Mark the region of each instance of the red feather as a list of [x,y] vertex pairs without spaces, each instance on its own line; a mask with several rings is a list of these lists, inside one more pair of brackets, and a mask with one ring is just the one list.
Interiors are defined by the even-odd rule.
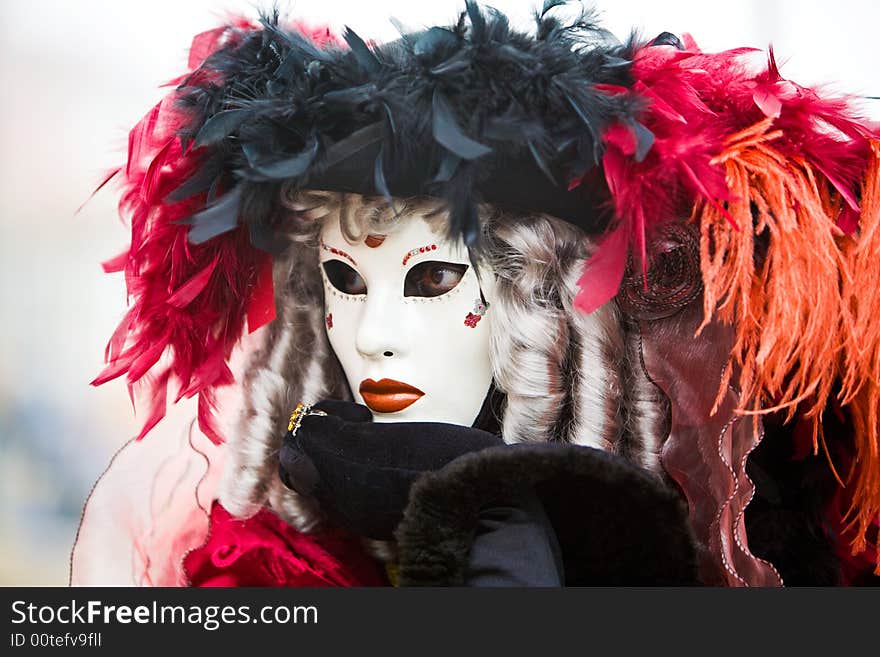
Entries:
[[129,382],[134,382],[139,380],[157,363],[161,356],[167,345],[167,338],[160,338],[140,353],[138,357],[134,359],[128,370],[128,377]]
[[126,373],[130,367],[131,359],[126,359],[120,358],[111,362],[89,383],[94,386],[99,386]]
[[110,171],[92,192],[89,196],[77,209],[74,214],[78,214],[93,197],[117,175],[121,170],[121,166]]
[[214,417],[214,413],[215,402],[213,392],[204,392],[199,395],[198,408],[198,422],[200,430],[215,444],[222,444],[224,440],[218,429]]
[[105,349],[105,361],[114,363],[122,352],[130,328],[133,315],[133,310],[129,310],[125,315],[123,319],[119,324],[111,337]]
[[150,388],[155,392],[151,395],[148,415],[136,440],[142,440],[157,423],[165,416],[167,408],[167,386],[170,373],[166,369],[153,384]]
[[161,169],[165,164],[169,151],[175,140],[172,136],[165,144],[151,161],[148,167],[141,186],[143,200],[147,203],[157,203],[162,201],[154,197],[154,192]]
[[[92,382],[95,386],[126,374],[133,400],[147,397],[152,403],[139,437],[145,436],[164,415],[171,379],[179,384],[178,399],[198,395],[199,426],[214,442],[223,442],[213,417],[216,388],[234,382],[227,361],[246,328],[252,331],[275,318],[271,256],[251,246],[246,228],[240,228],[202,244],[190,244],[187,239],[188,226],[179,223],[205,207],[206,195],[166,205],[165,198],[191,176],[200,164],[198,154],[183,151],[178,135],[192,119],[177,106],[177,90],[173,90],[146,115],[129,133],[127,163],[122,169],[123,191],[119,212],[130,219],[131,243],[128,251],[104,263],[105,271],[124,271],[131,308],[110,339],[104,355],[109,365]],[[188,71],[174,82],[223,84],[217,72],[203,62],[219,49],[240,43],[251,31],[261,29],[245,18],[233,18],[229,25],[197,35],[190,50]],[[319,46],[343,44],[328,29],[293,24]]]
[[183,308],[193,301],[205,288],[209,281],[217,265],[219,255],[213,259],[209,265],[197,273],[181,286],[167,299],[167,303],[177,308]]
[[[635,80],[630,90],[604,88],[608,94],[633,93],[646,99],[647,108],[640,120],[656,136],[652,148],[640,163],[634,159],[636,140],[629,125],[612,125],[603,137],[606,147],[602,162],[620,228],[627,236],[602,241],[600,252],[610,248],[634,249],[634,256],[645,266],[644,239],[665,222],[686,220],[696,203],[707,202],[735,225],[723,202],[731,201],[723,170],[713,159],[722,152],[726,139],[768,117],[774,117],[773,130],[779,133],[772,145],[784,158],[804,159],[823,175],[846,203],[837,220],[844,232],[855,232],[858,222],[857,192],[866,166],[870,138],[878,138],[877,130],[853,114],[847,98],[821,98],[816,92],[782,79],[772,48],[763,69],[750,61],[758,51],[752,48],[740,48],[714,54],[701,53],[689,35],[684,36],[685,51],[669,46],[644,46],[636,51],[632,71]],[[626,255],[602,256],[598,253],[589,260],[587,276],[595,267],[603,284],[582,298],[581,308],[596,308],[618,291],[609,276],[616,275]]]
[[127,250],[122,253],[100,264],[105,273],[112,273],[119,272],[124,270],[129,256],[129,251]]
[[577,284],[580,289],[575,298],[574,303],[575,308],[585,313],[591,313],[611,298],[616,295],[624,274],[627,258],[627,248],[628,230],[626,226],[620,226],[606,236],[585,266],[584,271]]

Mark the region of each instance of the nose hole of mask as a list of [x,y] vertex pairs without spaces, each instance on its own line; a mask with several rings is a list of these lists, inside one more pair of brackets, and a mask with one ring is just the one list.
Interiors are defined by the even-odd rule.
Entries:
[[383,354],[384,356],[389,357],[393,356],[393,353],[390,351],[387,351],[383,352]]

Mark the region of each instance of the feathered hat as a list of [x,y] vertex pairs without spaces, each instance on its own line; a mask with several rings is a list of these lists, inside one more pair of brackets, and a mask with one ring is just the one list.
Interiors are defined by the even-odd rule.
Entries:
[[[124,271],[132,305],[107,346],[107,368],[92,382],[97,385],[125,374],[130,387],[145,385],[151,404],[140,438],[164,416],[169,386],[179,398],[199,395],[199,425],[214,441],[221,441],[211,417],[215,390],[233,381],[227,361],[238,339],[274,319],[271,265],[286,214],[279,201],[281,186],[396,197],[430,195],[447,200],[450,232],[476,250],[481,247],[478,205],[487,202],[521,212],[541,212],[572,222],[599,244],[586,265],[575,306],[587,313],[626,290],[621,306],[637,319],[651,321],[702,298],[702,317],[683,338],[706,341],[716,326],[729,327],[717,397],[706,411],[715,415],[731,385],[738,391],[735,413],[746,416],[783,410],[812,421],[814,450],[823,445],[822,412],[833,403],[850,414],[855,435],[852,459],[836,473],[849,492],[848,522],[856,550],[864,548],[880,511],[880,329],[870,316],[880,305],[880,149],[877,129],[858,117],[847,98],[830,98],[782,78],[772,55],[757,67],[753,48],[706,55],[690,40],[664,33],[652,41],[620,43],[585,15],[568,23],[553,17],[560,0],[546,0],[529,35],[512,29],[503,13],[482,10],[470,0],[456,25],[407,33],[388,45],[369,44],[349,29],[341,37],[267,15],[257,25],[243,19],[194,38],[187,73],[173,82],[174,88],[130,133],[127,164],[115,173],[125,185],[120,209],[131,219],[130,250],[104,264],[105,271]],[[695,295],[674,290],[664,283],[684,252],[700,273]],[[742,463],[730,465],[732,489],[717,493],[719,508],[733,499]],[[697,235],[689,248],[667,237],[679,226]],[[676,478],[687,494],[695,488],[683,474]]]

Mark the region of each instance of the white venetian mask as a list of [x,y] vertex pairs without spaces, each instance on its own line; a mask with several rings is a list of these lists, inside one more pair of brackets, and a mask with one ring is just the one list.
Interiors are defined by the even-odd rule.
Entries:
[[484,284],[482,288],[463,242],[451,243],[419,215],[403,216],[387,237],[371,235],[355,245],[344,239],[337,216],[330,215],[322,227],[320,260],[325,289],[325,322],[328,338],[343,368],[355,400],[370,407],[376,422],[414,421],[451,423],[468,426],[475,421],[492,380],[488,340],[492,329],[491,290]]

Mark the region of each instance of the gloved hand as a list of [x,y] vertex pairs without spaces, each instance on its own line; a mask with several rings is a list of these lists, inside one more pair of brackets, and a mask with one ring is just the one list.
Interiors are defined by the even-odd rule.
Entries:
[[499,436],[474,428],[442,423],[374,423],[369,409],[357,403],[327,400],[314,405],[312,409],[327,412],[326,416],[306,415],[294,437],[288,432],[280,451],[280,476],[285,485],[304,495],[315,497],[329,517],[342,526],[368,538],[387,540],[391,538],[402,517],[412,483],[424,472],[436,470],[464,454],[504,444]]

